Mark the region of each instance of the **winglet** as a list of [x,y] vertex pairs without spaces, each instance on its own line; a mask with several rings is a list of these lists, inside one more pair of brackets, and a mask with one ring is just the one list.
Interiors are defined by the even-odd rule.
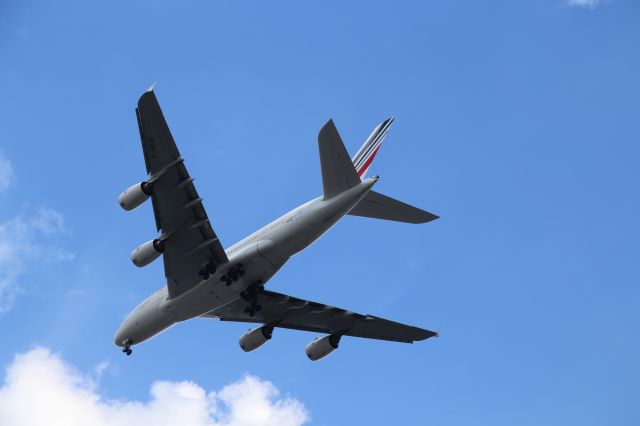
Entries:
[[153,92],[154,89],[157,83],[157,81],[153,83],[146,91],[147,93],[149,92]]

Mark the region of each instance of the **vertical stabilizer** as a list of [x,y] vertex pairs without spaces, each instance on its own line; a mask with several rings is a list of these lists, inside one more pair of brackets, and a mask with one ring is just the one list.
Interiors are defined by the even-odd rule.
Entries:
[[323,183],[324,199],[329,199],[353,187],[361,182],[339,134],[332,120],[329,120],[321,129],[318,136],[318,142]]
[[395,117],[391,117],[378,125],[364,143],[353,158],[352,161],[359,177],[364,180],[367,172],[373,161]]

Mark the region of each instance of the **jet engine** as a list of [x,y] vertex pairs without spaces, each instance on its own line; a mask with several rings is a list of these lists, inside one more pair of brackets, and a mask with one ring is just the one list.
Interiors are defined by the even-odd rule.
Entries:
[[118,198],[118,201],[121,207],[125,210],[130,211],[138,207],[148,199],[151,194],[151,184],[146,182],[142,182],[133,185],[120,194]]
[[305,350],[308,357],[311,361],[316,361],[328,355],[336,349],[338,348],[339,343],[341,336],[339,335],[329,335],[319,339],[314,339],[311,343],[306,346]]
[[131,259],[134,264],[138,267],[143,267],[149,264],[159,257],[164,250],[164,241],[158,239],[154,239],[147,242],[139,246],[131,252]]
[[240,347],[246,352],[250,352],[258,348],[272,338],[273,327],[266,326],[262,326],[257,328],[251,329],[241,336],[239,340]]

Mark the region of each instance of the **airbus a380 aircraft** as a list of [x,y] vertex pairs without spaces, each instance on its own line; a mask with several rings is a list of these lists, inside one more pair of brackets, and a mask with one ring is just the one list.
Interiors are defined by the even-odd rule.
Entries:
[[377,176],[366,178],[366,174],[393,120],[389,118],[377,127],[351,160],[331,119],[319,132],[318,141],[324,194],[294,209],[225,250],[219,241],[168,127],[152,88],[140,97],[136,112],[148,178],[130,187],[119,196],[119,203],[126,210],[133,210],[151,197],[158,236],[135,249],[130,255],[135,266],[144,267],[163,254],[166,285],[148,297],[127,316],[115,335],[115,343],[129,356],[132,352],[131,347],[152,337],[176,323],[197,317],[261,324],[240,337],[240,347],[248,353],[271,339],[273,330],[278,327],[323,333],[327,336],[312,341],[306,348],[307,357],[315,361],[336,350],[342,335],[411,343],[435,336],[435,332],[266,290],[265,285],[290,258],[310,245],[346,214],[411,223],[422,223],[437,219],[434,215],[373,191],[372,187],[378,180]]

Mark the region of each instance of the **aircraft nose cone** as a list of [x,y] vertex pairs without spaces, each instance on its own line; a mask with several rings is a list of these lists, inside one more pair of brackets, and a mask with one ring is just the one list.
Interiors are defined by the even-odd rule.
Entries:
[[120,327],[116,333],[114,337],[114,344],[119,347],[124,347],[123,342],[127,339],[124,337],[124,333],[122,331],[122,327]]
[[114,337],[114,344],[120,347],[124,347],[124,341],[131,340],[132,336],[131,335],[131,331],[129,325],[129,321],[125,320],[119,328],[116,333]]

